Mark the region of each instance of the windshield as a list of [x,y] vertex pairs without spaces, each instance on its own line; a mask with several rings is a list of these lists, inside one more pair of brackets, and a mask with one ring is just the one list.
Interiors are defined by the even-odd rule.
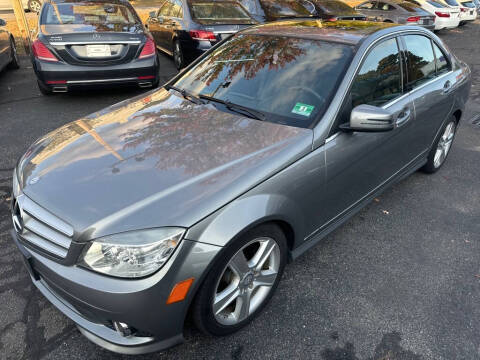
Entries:
[[86,26],[90,25],[97,26],[103,26],[107,28],[123,27],[137,25],[140,23],[136,16],[130,8],[124,5],[94,2],[85,2],[81,3],[47,3],[43,9],[40,21],[42,25],[82,25]]
[[438,3],[430,0],[426,1],[433,6],[438,8],[442,8],[445,6],[443,5]]
[[311,17],[312,14],[303,4],[309,4],[305,2],[301,3],[299,1],[289,0],[261,0],[260,3],[263,10],[268,20],[273,20],[281,18],[290,17]]
[[316,1],[315,4],[324,11],[327,12],[338,13],[342,12],[346,12],[350,13],[354,10],[348,5],[347,4],[340,1],[332,1],[326,0],[328,1]]
[[444,0],[448,5],[453,6],[459,6],[459,5],[456,0]]
[[246,19],[250,20],[251,18],[247,12],[237,3],[231,2],[225,2],[221,3],[217,2],[197,2],[193,3],[190,3],[190,7],[192,15],[192,17],[198,20],[242,20]]
[[226,42],[188,72],[173,85],[178,88],[198,96],[204,95],[252,109],[263,114],[265,120],[299,127],[310,127],[316,118],[324,112],[328,106],[346,67],[350,62],[353,51],[351,46],[321,41],[277,36],[253,35],[237,35]]

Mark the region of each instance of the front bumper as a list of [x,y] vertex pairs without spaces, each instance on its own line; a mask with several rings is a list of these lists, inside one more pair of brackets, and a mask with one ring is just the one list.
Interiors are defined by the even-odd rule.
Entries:
[[[82,334],[98,345],[115,352],[126,354],[139,354],[162,350],[183,342],[183,326],[185,317],[193,297],[209,266],[221,247],[183,240],[174,254],[164,267],[152,276],[136,280],[114,278],[98,274],[76,266],[65,266],[43,256],[29,248],[13,230],[12,236],[22,255],[33,282],[43,295],[64,314],[77,324]],[[166,300],[175,284],[192,276],[195,280],[184,301],[166,305]],[[127,324],[136,331],[131,336],[123,336],[111,326],[113,320]]]
[[143,84],[150,83],[151,86],[158,81],[159,71],[159,66],[157,56],[152,57],[139,60],[135,60],[128,63],[114,65],[98,66],[86,66],[69,64],[62,61],[56,62],[42,61],[32,57],[32,62],[35,73],[40,83],[47,88],[60,87],[72,88],[88,86],[92,87],[101,85],[136,84]]

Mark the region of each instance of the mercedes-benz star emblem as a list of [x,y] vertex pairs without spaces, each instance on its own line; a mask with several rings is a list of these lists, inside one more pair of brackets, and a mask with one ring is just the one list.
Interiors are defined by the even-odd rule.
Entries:
[[12,219],[14,228],[19,234],[23,231],[23,223],[21,214],[20,207],[17,200],[14,200],[12,215]]

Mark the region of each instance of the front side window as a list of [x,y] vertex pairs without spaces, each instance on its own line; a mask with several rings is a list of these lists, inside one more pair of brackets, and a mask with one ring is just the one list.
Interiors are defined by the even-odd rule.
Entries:
[[[175,86],[198,96],[203,95],[240,105],[263,113],[267,121],[308,128],[327,109],[346,68],[350,62],[353,55],[353,46],[330,42],[272,35],[255,35],[243,34],[235,36],[216,49],[177,81]],[[224,110],[221,105],[217,105],[220,110]]]
[[434,48],[435,55],[436,61],[436,67],[437,75],[439,75],[450,71],[451,67],[450,63],[447,59],[444,54],[436,44],[433,44]]
[[363,104],[367,104],[376,106],[380,106],[398,97],[402,94],[401,66],[399,51],[396,39],[389,39],[376,46],[367,56],[353,82],[351,91],[352,105],[354,107]]
[[422,84],[430,80],[435,77],[436,68],[435,67],[435,60],[431,40],[425,36],[419,35],[408,35],[404,37],[407,54],[407,65],[408,87],[413,88]]

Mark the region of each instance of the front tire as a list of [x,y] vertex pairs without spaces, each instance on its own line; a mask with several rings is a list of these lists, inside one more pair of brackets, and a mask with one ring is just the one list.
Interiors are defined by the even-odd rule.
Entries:
[[449,153],[456,133],[458,121],[453,115],[446,123],[442,128],[433,145],[428,156],[427,162],[422,169],[425,173],[434,173],[438,171],[443,165]]
[[18,57],[18,55],[15,42],[13,38],[10,38],[10,44],[11,60],[8,66],[11,69],[19,69],[20,67],[20,63]]
[[181,45],[179,40],[175,40],[174,42],[173,51],[173,58],[176,68],[180,71],[181,69],[185,67],[185,62],[183,52],[181,48]]
[[216,336],[224,336],[232,333],[247,325],[259,314],[274,294],[283,273],[287,258],[287,248],[285,235],[278,226],[271,224],[265,224],[248,231],[230,245],[226,247],[210,271],[196,296],[192,310],[194,322],[199,329],[204,333]]

